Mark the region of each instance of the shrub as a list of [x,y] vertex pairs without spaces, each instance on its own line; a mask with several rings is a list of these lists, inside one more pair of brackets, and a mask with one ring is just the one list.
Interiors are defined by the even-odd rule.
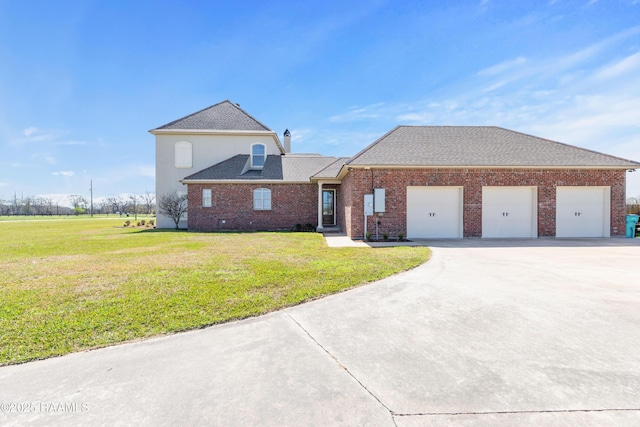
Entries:
[[404,239],[404,234],[403,232],[399,232],[397,236],[399,241],[403,241]]
[[298,232],[302,231],[302,225],[298,223],[299,224],[295,224],[294,229],[294,231]]
[[385,241],[388,240],[388,235],[387,233],[383,233],[383,238]]
[[311,232],[315,231],[315,227],[312,224],[308,223],[304,225],[304,231]]
[[370,241],[371,239],[371,232],[367,231],[365,237],[367,241]]
[[125,220],[124,226],[126,227],[130,226],[131,223],[128,219],[126,222]]
[[144,226],[146,222],[144,219],[142,220],[141,221],[141,225]]
[[138,228],[139,227],[141,226],[141,222],[139,220],[137,223]]
[[149,225],[154,226],[155,222],[152,218],[150,221],[149,219]]

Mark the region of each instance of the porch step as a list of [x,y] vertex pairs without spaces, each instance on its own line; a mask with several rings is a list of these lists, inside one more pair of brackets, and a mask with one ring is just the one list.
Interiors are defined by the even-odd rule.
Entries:
[[323,227],[323,231],[322,229],[323,234],[341,234],[342,232],[343,231],[339,228],[341,227]]

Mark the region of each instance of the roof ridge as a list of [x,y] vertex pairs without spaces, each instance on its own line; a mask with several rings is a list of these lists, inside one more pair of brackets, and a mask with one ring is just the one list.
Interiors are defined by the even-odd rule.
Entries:
[[233,104],[229,99],[225,100],[209,106],[197,111],[182,117],[160,126],[155,129],[161,129],[172,125],[173,124],[186,119],[195,115],[222,104],[226,102]]
[[160,130],[168,128],[177,123],[188,119],[209,110],[222,105],[227,104],[232,107],[264,129],[269,132],[275,133],[274,131],[247,112],[241,108],[238,104],[234,103],[228,99],[222,101],[204,108],[195,112],[182,117],[160,126],[152,130]]
[[260,125],[266,129],[271,132],[275,132],[274,131],[247,112],[241,108],[239,104],[234,103],[229,100],[226,100],[222,102],[228,102],[234,107],[238,110],[246,115]]

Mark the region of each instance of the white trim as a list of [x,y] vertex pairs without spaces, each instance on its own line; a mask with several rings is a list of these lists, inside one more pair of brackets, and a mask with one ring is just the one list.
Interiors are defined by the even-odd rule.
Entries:
[[[325,225],[332,226],[336,226],[337,222],[336,207],[336,189],[330,188],[332,189],[322,189],[322,193],[329,191],[329,192],[333,192],[333,223],[331,224],[327,224]],[[323,218],[324,216],[324,197],[322,200],[322,216]],[[324,222],[322,217],[322,225],[324,227],[325,226]]]
[[318,224],[316,230],[318,232],[322,232],[324,229],[322,222],[322,204],[323,200],[322,199],[323,184],[322,180],[317,182],[318,186],[317,212],[318,218],[317,217]]
[[342,168],[338,176],[342,173],[344,169],[424,169],[479,169],[483,170],[488,169],[507,170],[511,169],[516,170],[522,170],[533,169],[537,170],[542,169],[560,170],[564,169],[575,170],[611,170],[622,169],[626,170],[633,169],[640,169],[640,165],[619,166],[611,165],[606,166],[602,165],[522,165],[409,165],[387,164],[355,165],[346,164]]
[[[212,207],[212,190],[210,189],[202,189],[202,207]],[[209,201],[206,204],[205,201]]]
[[272,131],[251,131],[241,130],[237,131],[233,130],[221,130],[205,129],[201,130],[185,129],[155,129],[148,132],[154,135],[229,135],[260,136],[271,136],[281,153],[285,155],[285,150],[276,133]]
[[185,185],[214,185],[233,184],[264,185],[266,184],[273,185],[304,184],[309,185],[313,185],[313,183],[309,181],[298,181],[266,180],[250,180],[244,179],[246,180],[180,180],[179,182]]
[[[252,196],[253,210],[263,211],[264,210],[272,210],[272,198],[271,189],[261,187],[253,190],[252,192]],[[256,207],[256,196],[259,192],[260,196],[259,200],[260,202],[260,207]],[[265,195],[268,194],[268,207],[265,207],[265,199],[266,201]]]
[[[538,238],[538,186],[500,186],[492,185],[490,186],[482,186],[482,238]],[[501,192],[512,192],[505,197]],[[499,198],[499,203],[489,203],[494,201]],[[518,192],[514,196],[513,192]],[[496,207],[500,209],[490,209]]]
[[[459,239],[464,238],[464,186],[406,186],[406,238],[436,238]],[[447,203],[443,203],[444,195]]]
[[[262,170],[266,164],[267,154],[267,148],[265,144],[260,142],[251,144],[250,148],[249,169],[254,170]],[[263,160],[261,165],[254,165],[254,158],[256,158],[259,156],[254,155],[254,148],[259,146],[263,147],[262,148],[263,152],[261,156]]]
[[[602,237],[609,238],[611,229],[611,186],[556,186],[556,223],[555,236],[561,238]],[[586,192],[589,202],[586,202],[585,198],[580,198],[578,207],[574,203],[574,192]],[[599,209],[593,209],[597,207],[592,201],[595,195],[601,196],[602,204]],[[593,219],[602,221],[593,221]],[[571,203],[568,203],[567,198]]]

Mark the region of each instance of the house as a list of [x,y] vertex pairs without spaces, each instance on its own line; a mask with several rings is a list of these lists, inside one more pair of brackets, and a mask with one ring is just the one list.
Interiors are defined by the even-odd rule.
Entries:
[[[584,237],[624,236],[625,232],[625,194],[626,172],[640,167],[640,163],[494,126],[398,126],[352,157],[340,158],[311,154],[291,153],[291,136],[288,130],[283,133],[283,144],[275,133],[233,103],[225,101],[151,131],[156,137],[156,164],[157,196],[186,185],[189,208],[183,224],[193,231],[292,229],[297,224],[310,224],[318,230],[339,229],[352,238],[361,238],[368,232],[394,236],[401,232],[409,238],[448,238],[481,237],[489,238]],[[172,221],[158,214],[158,227],[173,227]]]

